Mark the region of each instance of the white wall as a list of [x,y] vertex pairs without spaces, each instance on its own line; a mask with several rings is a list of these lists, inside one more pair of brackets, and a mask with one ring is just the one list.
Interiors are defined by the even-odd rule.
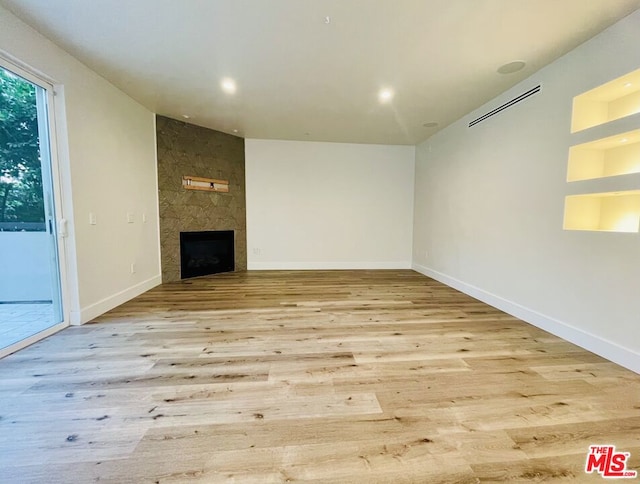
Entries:
[[[50,78],[56,85],[56,105],[58,148],[62,177],[62,192],[65,216],[70,219],[70,237],[65,241],[70,270],[67,275],[71,288],[68,305],[73,323],[85,322],[160,282],[156,161],[155,150],[155,115],[133,100],[22,22],[0,6],[0,49]],[[96,214],[97,225],[89,225],[89,212]],[[127,223],[127,211],[134,214],[134,223]],[[129,273],[132,261],[137,265],[135,274]],[[142,223],[142,213],[147,215],[147,223]]]
[[0,233],[0,302],[31,301],[46,301],[52,299],[51,268],[50,257],[49,236],[47,232],[4,232]]
[[248,269],[336,269],[359,268],[409,268],[411,259],[414,159],[415,147],[247,139],[245,143],[247,206]]
[[[489,103],[450,126],[417,147],[416,164],[413,260],[415,269],[434,277],[621,364],[640,372],[640,234],[563,231],[563,205],[565,195],[600,189],[640,188],[640,177],[636,175],[596,182],[566,183],[567,158],[569,145],[640,127],[640,114],[572,135],[569,131],[573,96],[638,68],[640,64],[640,12],[636,12]],[[543,84],[541,93],[471,128],[467,127],[468,122],[538,84]]]

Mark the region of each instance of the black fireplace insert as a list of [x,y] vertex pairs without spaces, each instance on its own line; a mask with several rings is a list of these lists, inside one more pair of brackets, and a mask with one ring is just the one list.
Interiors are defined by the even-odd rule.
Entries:
[[235,267],[234,242],[234,231],[230,230],[219,231],[180,232],[181,278],[183,279],[217,273],[234,271]]

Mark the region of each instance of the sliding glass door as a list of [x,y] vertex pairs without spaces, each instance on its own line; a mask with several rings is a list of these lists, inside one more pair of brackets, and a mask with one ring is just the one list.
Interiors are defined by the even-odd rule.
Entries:
[[64,313],[62,305],[61,266],[56,212],[60,209],[56,196],[57,178],[52,160],[50,101],[52,97],[51,87],[16,67],[1,60],[0,65],[0,355],[17,346],[23,346],[64,326]]

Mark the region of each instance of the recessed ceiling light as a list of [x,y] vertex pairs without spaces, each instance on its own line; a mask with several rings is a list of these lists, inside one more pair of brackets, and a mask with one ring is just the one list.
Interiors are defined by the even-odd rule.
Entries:
[[226,78],[221,81],[221,87],[223,91],[229,94],[234,94],[236,91],[236,85],[234,81],[230,78]]
[[501,74],[511,74],[517,72],[521,70],[525,67],[526,63],[523,61],[514,61],[503,65],[498,68],[497,72]]
[[380,102],[384,103],[388,102],[393,98],[394,94],[393,90],[389,88],[384,88],[379,91],[378,97]]
[[438,125],[438,123],[436,122],[428,122],[423,124],[424,127],[429,128],[437,127]]
[[623,138],[619,141],[623,143],[628,141],[628,140],[627,138]]
[[181,116],[185,119],[190,119],[190,116],[186,114],[184,114]]
[[629,82],[625,84],[624,83],[624,87],[626,87],[627,88],[632,86],[633,84],[630,82]]
[[234,134],[235,133],[238,133],[238,130],[237,129],[233,129]]

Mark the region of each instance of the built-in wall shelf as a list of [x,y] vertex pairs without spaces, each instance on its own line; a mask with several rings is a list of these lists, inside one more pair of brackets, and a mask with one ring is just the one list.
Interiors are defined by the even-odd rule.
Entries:
[[566,196],[565,201],[564,230],[571,230],[635,233],[639,233],[640,221],[640,190],[633,190],[629,191],[586,194]]
[[631,131],[590,142],[570,147],[567,174],[567,181],[575,181],[593,179],[621,175],[640,173],[640,129]]
[[568,230],[631,233],[640,233],[640,68],[573,98],[573,106],[571,130],[573,134],[574,145],[569,147],[567,170],[568,193],[565,199],[563,229]]
[[579,131],[640,112],[640,68],[625,75],[577,96],[573,100],[573,106],[571,132]]
[[580,195],[584,194],[618,192],[631,191],[640,189],[640,173],[582,180],[566,183],[565,196]]

